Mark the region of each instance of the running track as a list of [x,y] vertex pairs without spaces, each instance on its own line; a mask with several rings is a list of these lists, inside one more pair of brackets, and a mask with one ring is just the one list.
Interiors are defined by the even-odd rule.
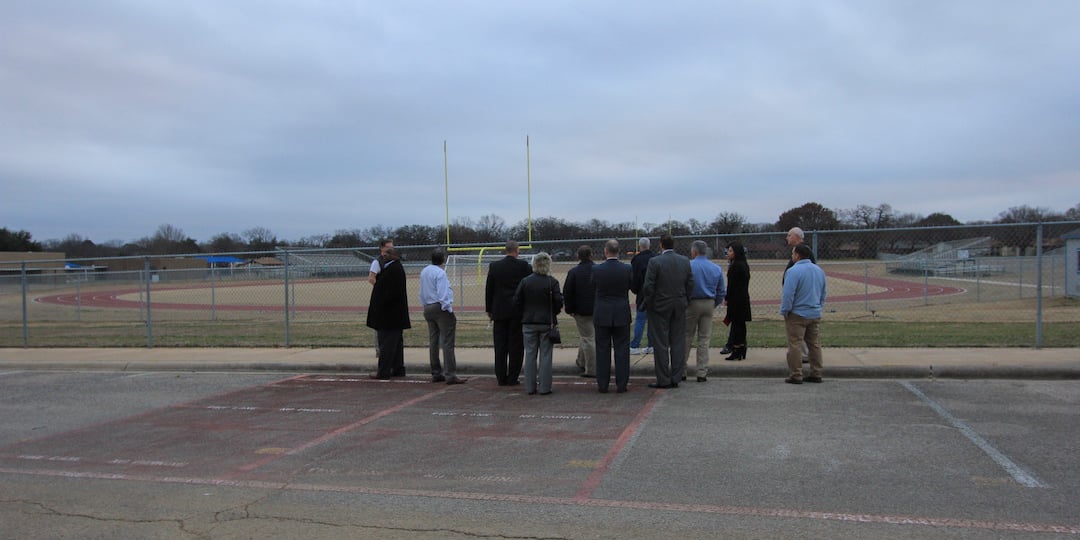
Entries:
[[[830,297],[827,302],[832,303],[913,299],[928,296],[942,296],[966,293],[964,288],[930,285],[925,290],[922,284],[901,280],[863,276],[834,272],[829,274],[829,278],[846,280],[861,283],[865,281],[871,287],[885,289],[868,295],[860,294]],[[70,293],[38,297],[33,300],[38,303],[56,305],[119,309],[143,309],[145,305],[141,301],[123,299],[122,297],[139,294],[138,287],[81,294],[81,303],[78,294]],[[214,309],[226,311],[255,312],[280,312],[284,310],[284,305],[217,304]],[[367,312],[367,306],[341,306],[297,305],[292,310],[300,312]],[[206,310],[212,307],[208,303],[152,302],[152,309],[179,310]],[[463,306],[455,308],[464,312],[483,312],[483,306]],[[779,298],[753,302],[757,305],[779,305]],[[185,290],[189,287],[158,287],[155,291]],[[265,284],[231,285],[228,287],[244,287],[265,286]],[[415,312],[421,312],[423,307],[414,305],[410,309]]]

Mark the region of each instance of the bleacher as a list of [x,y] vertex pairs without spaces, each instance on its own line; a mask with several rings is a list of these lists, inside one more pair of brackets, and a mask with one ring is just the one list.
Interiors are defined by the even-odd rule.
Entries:
[[298,253],[289,253],[289,271],[295,275],[307,277],[367,277],[370,267],[370,260],[364,260],[358,254],[346,253],[310,253],[306,252]]
[[992,238],[988,236],[937,243],[918,251],[892,259],[885,266],[890,273],[923,275],[947,277],[964,276],[984,276],[1004,273],[1004,266],[986,263],[991,253]]

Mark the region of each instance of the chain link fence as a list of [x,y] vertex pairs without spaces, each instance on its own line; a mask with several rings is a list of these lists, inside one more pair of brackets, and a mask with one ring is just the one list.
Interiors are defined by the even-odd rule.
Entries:
[[[267,252],[130,257],[87,260],[59,259],[6,260],[0,263],[0,347],[38,347],[189,346],[193,347],[372,346],[374,335],[364,326],[371,289],[366,277],[378,247],[355,249],[279,249]],[[829,296],[825,315],[833,341],[843,344],[873,346],[1080,346],[1080,307],[1077,264],[1080,259],[1080,222],[806,232],[806,239],[828,277]],[[726,269],[722,255],[729,242],[737,240],[747,248],[751,271],[750,292],[760,345],[782,344],[782,324],[778,315],[781,281],[790,252],[783,232],[676,237],[676,250],[688,255],[690,242],[703,239],[711,248],[716,262]],[[483,307],[487,262],[500,248],[472,246],[474,253],[485,247],[485,258],[460,256],[450,269],[459,319],[459,346],[489,346],[490,339]],[[598,258],[606,239],[533,240],[522,253],[550,252],[556,260],[553,272],[560,280],[575,263],[578,246],[589,245]],[[414,329],[424,325],[419,304],[418,275],[436,246],[397,246],[404,258]],[[637,237],[620,238],[626,262],[636,249]],[[425,331],[406,332],[409,344],[427,343]]]

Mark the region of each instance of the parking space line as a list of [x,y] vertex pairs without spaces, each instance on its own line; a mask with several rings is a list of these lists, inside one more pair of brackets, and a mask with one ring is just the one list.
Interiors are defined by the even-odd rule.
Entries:
[[942,406],[927,396],[910,382],[903,381],[899,383],[916,396],[959,431],[1007,472],[1018,483],[1026,487],[1037,488],[1045,488],[1050,487],[1038,479],[995,448],[972,428],[962,421],[954,416]]
[[584,500],[589,499],[598,487],[609,470],[621,455],[623,450],[637,435],[641,427],[657,403],[665,393],[661,392],[653,392],[653,394],[623,431],[604,457],[581,486],[573,499],[578,500]]

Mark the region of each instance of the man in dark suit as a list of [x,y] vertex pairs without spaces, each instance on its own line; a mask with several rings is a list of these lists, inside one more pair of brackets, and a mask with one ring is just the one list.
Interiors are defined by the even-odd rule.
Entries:
[[595,292],[592,321],[594,325],[596,345],[596,378],[599,392],[607,393],[610,380],[612,349],[614,349],[616,392],[622,393],[627,391],[630,367],[629,357],[630,353],[629,346],[631,321],[628,295],[633,277],[632,267],[618,260],[620,249],[618,241],[613,239],[605,244],[605,262],[594,266],[592,272],[592,282]]
[[654,362],[657,381],[648,385],[653,388],[677,388],[685,372],[686,348],[686,312],[693,287],[691,266],[688,258],[674,252],[674,241],[670,234],[661,235],[662,253],[650,260],[642,290],[648,315],[648,323],[656,340],[654,347]]
[[406,277],[398,252],[391,247],[386,254],[386,260],[383,264],[372,292],[367,317],[366,325],[376,330],[378,342],[378,371],[369,376],[375,379],[388,379],[392,376],[405,376],[405,370],[403,354],[403,330],[411,327],[407,298]]
[[485,291],[485,310],[493,325],[494,363],[498,386],[518,385],[524,354],[521,313],[515,308],[513,301],[515,292],[520,281],[532,273],[532,267],[526,262],[518,259],[519,246],[517,242],[510,240],[505,245],[505,257],[489,265]]

